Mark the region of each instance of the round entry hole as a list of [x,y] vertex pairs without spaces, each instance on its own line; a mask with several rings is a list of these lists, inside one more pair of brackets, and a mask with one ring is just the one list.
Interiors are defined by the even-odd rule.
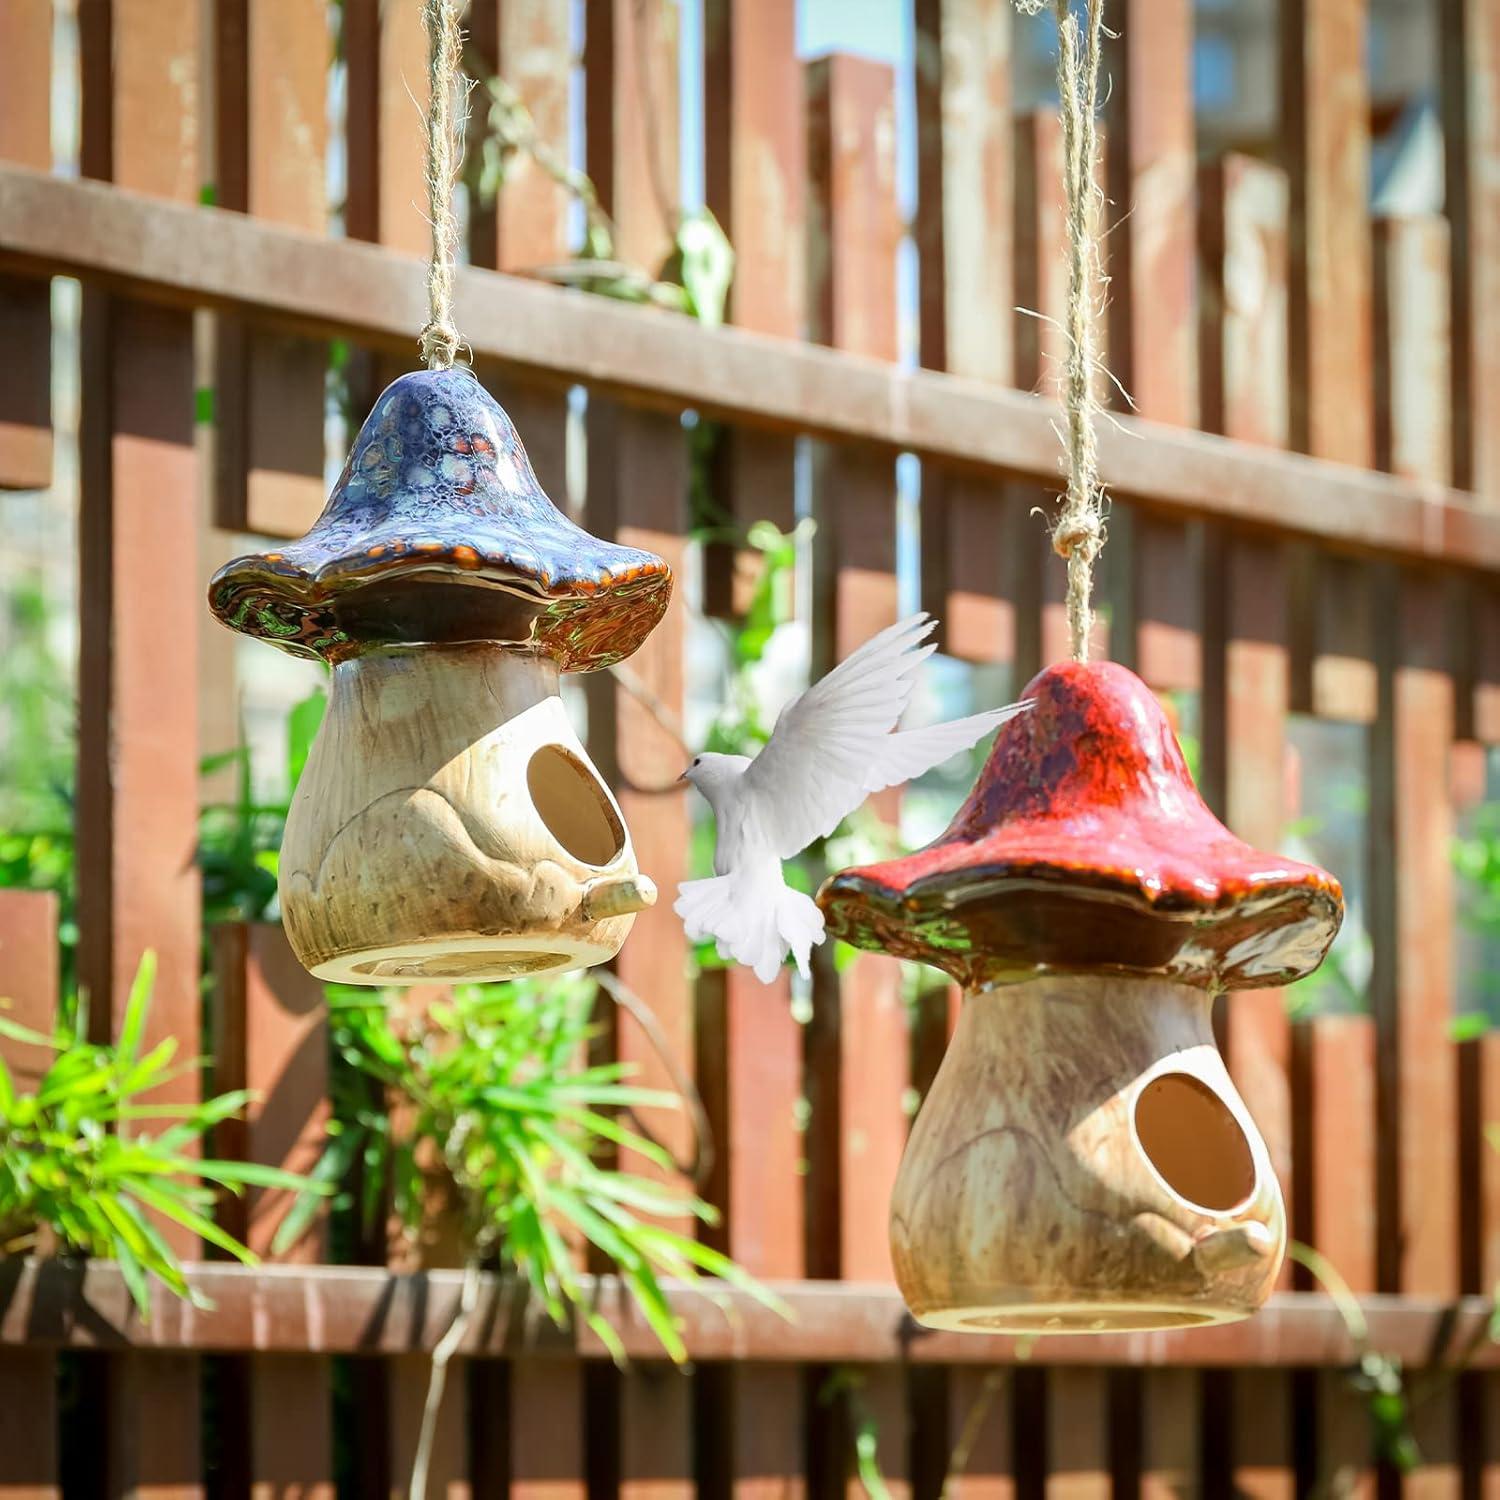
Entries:
[[624,844],[623,828],[601,785],[583,760],[559,746],[547,745],[534,752],[528,765],[527,780],[532,802],[544,825],[564,850],[586,865],[606,866],[618,856]]
[[1219,1096],[1193,1076],[1167,1072],[1151,1080],[1138,1094],[1134,1115],[1137,1138],[1146,1156],[1169,1188],[1193,1206],[1210,1213],[1224,1213],[1243,1203],[1255,1189],[1255,1170],[1249,1144],[1239,1124]]

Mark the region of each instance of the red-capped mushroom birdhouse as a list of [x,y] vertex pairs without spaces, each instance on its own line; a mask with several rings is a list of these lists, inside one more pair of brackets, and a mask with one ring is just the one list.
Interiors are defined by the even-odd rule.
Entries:
[[1342,921],[1342,890],[1327,872],[1252,848],[1231,834],[1202,803],[1159,702],[1136,676],[1116,664],[1071,662],[1044,670],[1026,691],[1034,706],[1003,727],[977,785],[944,835],[914,855],[833,875],[818,895],[831,932],[850,942],[938,966],[967,991],[956,1034],[911,1134],[892,1197],[891,1230],[896,1277],[915,1316],[933,1327],[1003,1332],[1094,1331],[1183,1327],[1245,1317],[1267,1297],[1285,1252],[1284,1202],[1267,1151],[1214,1046],[1209,1009],[1218,990],[1282,985],[1317,967]]
[[671,574],[660,557],[591,537],[560,514],[539,486],[512,423],[468,370],[452,368],[403,375],[379,397],[323,513],[306,536],[282,550],[232,560],[210,582],[210,605],[224,624],[296,654],[323,658],[333,666],[330,705],[287,818],[279,875],[283,920],[298,959],[319,978],[367,984],[497,980],[597,964],[612,958],[656,890],[639,870],[620,811],[572,729],[559,695],[559,674],[606,667],[633,653],[660,619],[670,598]]

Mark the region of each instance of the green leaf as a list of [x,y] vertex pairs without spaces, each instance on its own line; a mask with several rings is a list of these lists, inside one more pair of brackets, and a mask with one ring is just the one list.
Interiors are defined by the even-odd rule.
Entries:
[[1482,1012],[1472,1012],[1452,1017],[1449,1023],[1449,1038],[1455,1042],[1464,1042],[1474,1040],[1484,1035],[1489,1028],[1489,1018]]
[[133,1063],[136,1059],[148,1011],[156,973],[156,954],[148,948],[143,954],[132,982],[115,1050],[123,1060]]
[[0,1016],[0,1035],[26,1044],[46,1048],[50,1050],[58,1050],[58,1045],[54,1038]]
[[677,267],[688,301],[688,308],[699,321],[710,327],[722,324],[735,265],[734,251],[720,224],[710,210],[705,208],[683,216],[675,236]]
[[125,1186],[131,1194],[210,1243],[219,1247],[249,1266],[259,1265],[259,1259],[254,1253],[218,1225],[195,1210],[179,1196],[140,1179],[133,1179]]
[[203,1178],[229,1187],[252,1186],[274,1189],[305,1192],[324,1197],[332,1195],[337,1189],[333,1183],[314,1181],[303,1175],[267,1165],[248,1162],[209,1159],[201,1162],[198,1169]]
[[199,763],[199,776],[208,777],[229,766],[243,761],[249,755],[249,746],[239,745],[234,748],[201,757]]
[[293,706],[288,716],[287,735],[287,779],[289,791],[295,791],[305,768],[306,763],[326,712],[327,696],[323,688],[318,688]]

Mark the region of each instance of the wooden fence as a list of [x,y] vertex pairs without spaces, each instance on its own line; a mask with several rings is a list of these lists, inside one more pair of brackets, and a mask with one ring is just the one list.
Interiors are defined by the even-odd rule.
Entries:
[[[1109,360],[1139,408],[1103,433],[1102,464],[1115,498],[1106,558],[1107,650],[1162,691],[1199,695],[1204,791],[1236,831],[1269,848],[1284,839],[1289,715],[1360,723],[1368,746],[1370,1013],[1292,1024],[1280,993],[1235,994],[1222,1012],[1223,1045],[1287,1188],[1295,1237],[1318,1246],[1369,1301],[1370,1341],[1426,1375],[1458,1365],[1500,1276],[1500,1159],[1482,1133],[1500,1114],[1500,1036],[1455,1044],[1453,827],[1500,735],[1500,24],[1493,0],[1441,0],[1447,217],[1371,220],[1362,0],[1284,0],[1280,159],[1197,156],[1189,0],[1114,0],[1107,157],[1113,212]],[[416,0],[342,0],[337,69],[325,5],[300,0],[77,0],[82,181],[48,175],[52,8],[45,0],[2,0],[0,20],[0,483],[35,488],[51,479],[48,276],[82,278],[78,974],[107,1036],[144,948],[161,955],[153,1028],[214,1052],[218,1083],[264,1091],[238,1143],[252,1158],[306,1167],[327,1117],[326,1015],[274,929],[217,930],[206,1035],[195,848],[201,723],[226,701],[226,639],[203,607],[206,564],[235,550],[231,532],[296,535],[321,507],[328,340],[350,345],[355,409],[415,357],[425,247],[416,110],[426,83]],[[481,375],[512,412],[550,492],[562,495],[570,386],[587,388],[587,524],[682,562],[688,549],[686,408],[731,429],[714,480],[735,519],[793,520],[801,444],[812,449],[814,665],[824,665],[897,615],[897,455],[919,459],[922,588],[952,656],[1028,675],[1064,650],[1060,573],[1038,519],[1058,472],[1047,376],[1059,352],[1050,315],[1061,297],[1056,120],[1011,110],[1009,0],[915,0],[920,370],[898,366],[897,111],[893,69],[857,56],[797,59],[793,0],[702,0],[704,194],[739,251],[728,329],[507,276],[568,255],[567,205],[537,171],[519,171],[471,218],[457,314]],[[1289,1277],[1270,1312],[1232,1330],[1035,1344],[929,1335],[903,1320],[888,1277],[885,1204],[909,1123],[903,1098],[932,1079],[954,1012],[941,985],[909,1012],[889,960],[819,970],[809,1023],[742,971],[690,979],[682,931],[667,902],[640,919],[618,965],[695,1071],[718,1139],[716,1241],[796,1302],[795,1328],[681,1299],[693,1369],[665,1368],[606,1283],[600,1295],[641,1362],[618,1373],[586,1333],[551,1334],[498,1301],[466,1346],[442,1416],[432,1493],[540,1500],[854,1494],[862,1442],[896,1500],[1092,1494],[1303,1494],[1341,1478],[1364,1494],[1481,1495],[1500,1490],[1500,1360],[1482,1336],[1458,1378],[1430,1380],[1416,1417],[1423,1466],[1406,1478],[1376,1466],[1349,1333],[1327,1299]],[[433,1346],[455,1299],[453,1276],[295,1262],[257,1273],[202,1266],[216,1309],[133,1318],[109,1267],[0,1266],[0,1494],[316,1496],[402,1492]],[[582,50],[583,160],[630,261],[654,269],[669,247],[683,138],[672,0],[587,0]],[[656,791],[681,754],[656,718],[602,675],[591,683],[589,738],[663,891],[684,874],[689,807]],[[567,159],[577,46],[570,0],[473,0],[474,53],[521,93],[543,142]],[[51,898],[0,897],[0,988],[37,1022],[57,1004]],[[682,708],[686,610],[682,595],[634,664],[657,700]],[[741,601],[731,547],[704,553],[704,607],[727,614]],[[344,201],[327,197],[328,98],[343,99]],[[614,1042],[655,1081],[660,1063],[628,1017]],[[214,387],[213,441],[195,429],[195,392]],[[266,1249],[268,1204],[243,1227]]]

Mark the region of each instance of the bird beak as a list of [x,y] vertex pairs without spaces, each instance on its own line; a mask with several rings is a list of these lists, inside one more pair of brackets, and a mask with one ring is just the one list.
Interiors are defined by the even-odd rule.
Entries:
[[677,783],[687,782],[689,771],[691,767],[685,769],[676,779]]

